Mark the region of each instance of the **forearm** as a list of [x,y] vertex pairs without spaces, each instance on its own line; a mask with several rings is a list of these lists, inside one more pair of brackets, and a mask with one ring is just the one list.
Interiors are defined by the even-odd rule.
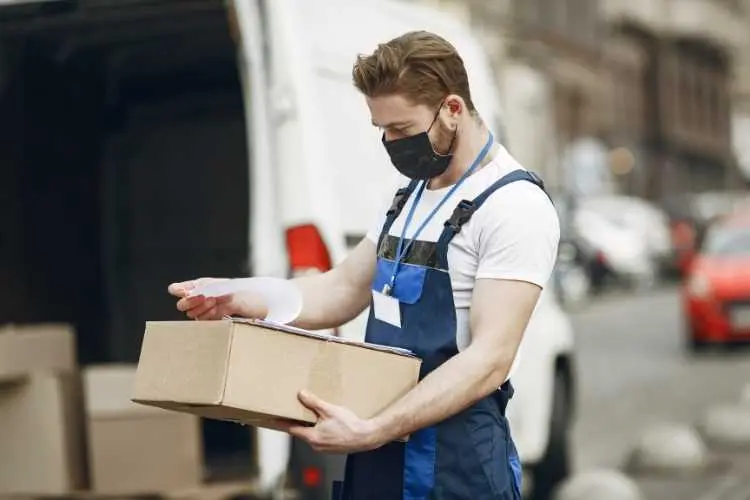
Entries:
[[373,419],[375,427],[379,429],[383,440],[387,442],[442,421],[458,413],[499,388],[505,380],[512,364],[514,352],[501,357],[487,356],[487,351],[479,345],[472,345],[464,351],[453,357],[423,379],[414,389]]
[[356,284],[348,282],[339,269],[335,269],[326,273],[293,279],[303,295],[303,310],[293,324],[298,327],[311,330],[335,328],[353,319],[363,311],[369,303],[369,290],[361,290]]

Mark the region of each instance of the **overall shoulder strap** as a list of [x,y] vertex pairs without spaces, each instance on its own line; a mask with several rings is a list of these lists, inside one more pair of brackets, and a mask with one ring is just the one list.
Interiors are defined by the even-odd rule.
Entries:
[[416,188],[419,182],[418,180],[412,180],[408,185],[397,190],[392,203],[390,207],[386,213],[386,217],[379,237],[378,247],[379,249],[383,239],[388,233],[392,225],[400,214],[409,198]]
[[459,233],[464,225],[469,222],[474,213],[479,209],[494,192],[509,184],[520,181],[526,181],[537,185],[540,189],[545,190],[543,181],[538,175],[530,171],[521,169],[517,169],[505,175],[490,186],[473,200],[463,200],[458,204],[450,218],[444,224],[444,228],[439,240],[439,244],[446,245],[450,242],[455,235]]

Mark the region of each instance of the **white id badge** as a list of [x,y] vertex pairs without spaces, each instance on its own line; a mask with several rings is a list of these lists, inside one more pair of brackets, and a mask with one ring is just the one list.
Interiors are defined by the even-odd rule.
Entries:
[[374,316],[379,320],[387,323],[401,329],[400,304],[397,298],[372,290],[373,302]]

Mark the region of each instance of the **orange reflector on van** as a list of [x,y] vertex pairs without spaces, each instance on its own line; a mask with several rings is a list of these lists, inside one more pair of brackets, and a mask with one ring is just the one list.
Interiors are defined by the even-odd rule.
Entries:
[[321,272],[327,271],[331,269],[331,260],[330,255],[320,233],[315,225],[309,224],[294,227],[287,230],[286,235],[287,248],[292,275],[306,274],[307,272],[317,270]]

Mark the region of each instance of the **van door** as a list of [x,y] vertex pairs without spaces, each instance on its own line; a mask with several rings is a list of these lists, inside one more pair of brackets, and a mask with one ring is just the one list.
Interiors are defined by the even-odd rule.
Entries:
[[[272,117],[276,143],[275,169],[278,176],[279,193],[284,202],[279,207],[282,224],[286,230],[308,225],[313,229],[311,243],[323,245],[332,263],[339,262],[347,254],[338,217],[338,194],[332,180],[340,166],[328,163],[322,127],[327,110],[318,108],[320,97],[316,94],[313,63],[308,56],[309,45],[316,41],[309,34],[311,19],[306,19],[298,1],[288,0],[262,1],[267,31],[269,80],[271,89]],[[289,245],[294,258],[295,245]],[[316,259],[304,256],[312,262]],[[324,7],[326,2],[319,4]]]
[[247,142],[250,146],[249,154],[250,208],[250,237],[248,258],[254,275],[286,277],[288,269],[279,204],[280,202],[277,170],[274,166],[276,161],[275,148],[276,141],[273,128],[271,94],[269,89],[268,60],[268,42],[266,26],[263,20],[264,0],[233,0],[228,5],[229,20],[238,53],[238,65],[242,82],[247,136]]
[[[250,251],[253,275],[286,277],[288,270],[288,261],[284,243],[279,190],[278,168],[274,168],[278,161],[275,147],[277,143],[272,114],[268,69],[269,40],[265,15],[267,7],[264,0],[232,0],[228,5],[230,23],[238,50],[238,64],[240,69],[246,118],[251,169],[249,173],[251,186]],[[261,491],[269,491],[280,485],[287,469],[290,452],[290,438],[284,433],[258,428],[256,442],[258,475],[257,479]]]

